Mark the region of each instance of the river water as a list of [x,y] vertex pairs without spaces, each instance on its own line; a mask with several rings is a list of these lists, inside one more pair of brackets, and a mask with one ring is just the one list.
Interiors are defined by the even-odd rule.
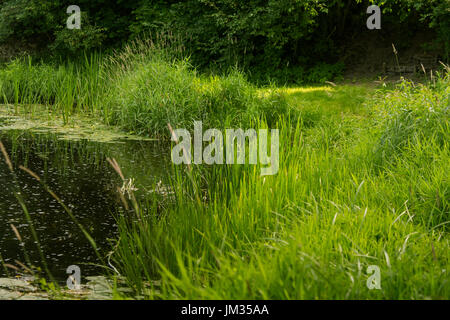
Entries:
[[[169,149],[154,141],[121,141],[102,143],[83,140],[74,141],[62,140],[57,134],[47,133],[36,133],[20,130],[0,131],[0,137],[14,165],[15,176],[11,174],[1,154],[0,157],[0,252],[5,264],[13,265],[24,271],[19,263],[43,269],[43,265],[35,242],[30,231],[30,226],[25,216],[24,211],[15,194],[20,192],[37,233],[41,248],[48,266],[54,277],[61,280],[67,278],[66,270],[69,265],[79,265],[84,275],[95,275],[103,272],[93,264],[98,263],[95,252],[79,228],[62,207],[42,186],[37,180],[17,167],[22,165],[36,173],[49,187],[70,209],[95,240],[103,257],[111,248],[111,240],[116,238],[117,228],[114,216],[120,214],[122,206],[117,188],[122,186],[122,180],[105,159],[114,157],[122,168],[124,175],[128,178],[135,178],[138,197],[150,192],[158,181],[166,181],[170,166]],[[12,225],[17,229],[23,241],[19,241],[13,230]],[[0,276],[6,276],[5,269],[0,261]],[[16,275],[18,271],[6,267],[10,275]]]

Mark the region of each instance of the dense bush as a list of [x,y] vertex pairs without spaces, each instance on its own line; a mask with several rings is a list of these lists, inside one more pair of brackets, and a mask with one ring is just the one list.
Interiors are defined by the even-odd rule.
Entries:
[[[65,0],[50,1],[46,0],[0,0],[0,42],[23,41],[36,44],[40,48],[50,49],[52,53],[64,54],[84,49],[114,46],[136,36],[149,33],[153,35],[168,31],[179,35],[192,56],[191,62],[197,66],[226,66],[238,64],[241,68],[250,69],[255,73],[258,69],[278,72],[283,69],[300,67],[308,70],[318,62],[332,64],[339,60],[341,47],[344,40],[351,39],[365,31],[366,7],[372,3],[377,3],[383,8],[383,28],[379,31],[385,36],[396,34],[397,39],[406,43],[419,30],[436,31],[438,46],[444,47],[448,60],[449,48],[449,0],[391,0],[385,1],[353,0],[348,1],[302,0],[280,0],[276,1],[258,0],[245,1],[229,0],[199,0],[177,1],[143,0],[132,2],[118,0],[112,1],[95,1],[81,0],[77,2],[83,13],[81,30],[65,30],[66,9],[70,2]],[[277,77],[299,79],[291,74],[281,73]]]
[[0,0],[0,42],[17,41],[32,43],[37,47],[50,49],[54,53],[62,54],[84,48],[88,49],[97,48],[103,45],[113,45],[127,38],[129,34],[128,26],[132,5],[125,1],[113,1],[99,0],[95,1],[83,0],[75,2],[82,10],[81,30],[66,30],[66,21],[69,16],[66,12],[67,7],[74,2],[66,0]]

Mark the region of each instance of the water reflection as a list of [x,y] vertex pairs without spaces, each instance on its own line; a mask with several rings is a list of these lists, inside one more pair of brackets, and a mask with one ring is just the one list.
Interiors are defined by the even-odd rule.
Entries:
[[[116,213],[121,206],[116,191],[121,182],[117,174],[106,161],[107,157],[116,158],[122,168],[125,176],[136,178],[136,186],[141,194],[151,189],[154,184],[161,180],[165,181],[170,163],[167,159],[170,150],[156,142],[132,141],[103,144],[85,141],[62,141],[54,134],[35,134],[28,132],[14,130],[0,133],[0,139],[4,144],[16,168],[23,165],[38,174],[74,213],[79,221],[92,235],[104,255],[110,248],[110,239],[115,238],[116,226],[112,213]],[[26,264],[25,249],[33,265],[41,266],[39,255],[30,233],[23,211],[14,194],[15,188],[19,187],[36,229],[50,270],[58,278],[63,280],[66,276],[65,271],[68,265],[79,264],[84,275],[101,272],[95,267],[84,263],[97,262],[92,248],[80,230],[54,198],[46,192],[36,180],[22,170],[16,170],[18,181],[16,187],[6,163],[1,158],[0,168],[0,252],[6,263],[17,265],[16,260]],[[16,227],[26,244],[22,248],[11,227],[11,223]],[[0,276],[6,275],[1,269]]]

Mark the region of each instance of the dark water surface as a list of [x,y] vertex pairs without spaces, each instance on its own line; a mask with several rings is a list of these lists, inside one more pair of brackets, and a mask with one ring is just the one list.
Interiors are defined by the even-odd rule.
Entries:
[[[86,263],[98,263],[93,249],[81,231],[55,199],[30,175],[18,169],[19,164],[25,166],[40,176],[43,181],[54,191],[73,212],[77,219],[90,233],[99,246],[102,256],[112,248],[110,239],[114,239],[117,231],[114,217],[121,209],[117,188],[122,186],[122,181],[106,160],[107,157],[115,158],[122,168],[124,175],[128,178],[135,178],[138,196],[151,191],[155,183],[165,180],[170,167],[169,148],[161,146],[158,142],[140,141],[129,141],[113,143],[100,143],[84,141],[67,141],[59,140],[56,134],[39,134],[16,130],[0,131],[0,138],[9,154],[14,165],[17,181],[11,173],[0,154],[0,253],[5,263],[18,266],[16,260],[26,265],[30,264],[42,268],[42,264],[23,210],[14,193],[20,192],[38,235],[41,246],[50,270],[57,279],[66,279],[66,267],[79,264],[83,275],[95,275],[102,272],[96,267]],[[12,229],[11,224],[15,226],[23,239],[23,246],[17,238]],[[0,276],[6,276],[0,262]],[[17,273],[12,269],[10,276]]]

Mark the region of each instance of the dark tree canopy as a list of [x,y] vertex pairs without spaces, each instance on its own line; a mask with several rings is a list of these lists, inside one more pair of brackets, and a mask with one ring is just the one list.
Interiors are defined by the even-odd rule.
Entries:
[[80,0],[76,2],[82,11],[82,30],[69,30],[65,28],[66,8],[73,2],[66,0],[0,0],[0,42],[23,41],[57,54],[65,54],[82,49],[113,48],[130,39],[145,34],[159,34],[166,32],[178,35],[191,55],[193,63],[200,66],[213,63],[228,65],[255,66],[278,69],[286,66],[307,65],[312,61],[335,62],[339,60],[341,44],[364,32],[369,35],[365,22],[367,18],[366,8],[373,3],[380,5],[383,11],[383,22],[382,35],[398,35],[398,42],[405,41],[418,30],[427,30],[435,35],[432,40],[435,46],[440,47],[444,58],[448,60],[450,38],[450,0],[386,0],[382,1],[354,0],[193,0],[180,1],[142,0],[137,1],[115,0]]

